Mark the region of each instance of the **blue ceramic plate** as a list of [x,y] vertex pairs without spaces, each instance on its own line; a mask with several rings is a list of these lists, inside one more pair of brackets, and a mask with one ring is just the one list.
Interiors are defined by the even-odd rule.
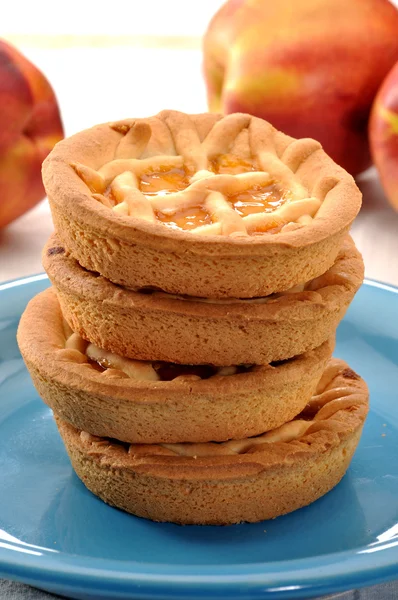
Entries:
[[371,393],[371,410],[360,445],[348,473],[338,487],[309,507],[269,522],[223,527],[200,527],[159,524],[130,516],[107,506],[89,492],[73,473],[49,410],[38,397],[20,356],[15,339],[18,320],[29,299],[48,285],[47,277],[42,275],[0,285],[0,576],[17,579],[57,593],[81,599],[120,598],[229,598],[288,598],[309,597],[377,583],[398,577],[398,289],[371,282],[362,287],[338,331],[336,353],[367,379]]

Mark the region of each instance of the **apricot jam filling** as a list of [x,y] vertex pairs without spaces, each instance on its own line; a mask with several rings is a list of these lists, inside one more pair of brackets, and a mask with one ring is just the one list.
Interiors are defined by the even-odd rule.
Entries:
[[255,186],[237,194],[226,196],[227,200],[231,203],[233,208],[240,216],[244,217],[254,213],[271,212],[284,203],[286,199],[281,191],[276,184],[273,183],[266,186]]
[[[158,165],[130,178],[133,190],[135,185],[151,204],[148,215],[172,229],[190,231],[222,221],[226,210],[234,211],[242,218],[258,213],[271,213],[286,201],[287,196],[278,184],[272,181],[267,182],[266,173],[263,179],[266,183],[254,184],[253,180],[247,182],[247,188],[236,193],[237,186],[226,183],[226,191],[220,190],[222,197],[215,203],[206,201],[212,190],[211,183],[213,176],[229,174],[238,177],[247,173],[258,172],[259,168],[254,158],[243,158],[228,154],[218,154],[208,159],[205,180],[209,182],[207,193],[200,194],[198,198],[186,201],[182,198],[170,200],[170,205],[156,204],[156,198],[162,198],[185,190],[193,184],[192,177],[195,173],[191,172],[186,165],[177,166],[170,164]],[[130,182],[119,181],[119,190],[113,188],[112,183],[104,193],[115,208],[121,202],[116,193],[128,193]],[[282,226],[278,220],[270,224],[269,218],[262,229],[259,224],[252,233],[269,231]],[[139,210],[135,204],[134,209],[126,209],[126,214],[133,214],[128,210]],[[240,190],[245,187],[241,178]]]
[[[187,188],[190,183],[190,174],[185,167],[173,167],[165,166],[158,169],[154,169],[140,175],[139,190],[147,196],[164,195],[168,193],[181,191]],[[251,160],[247,160],[228,154],[220,154],[209,160],[208,170],[216,174],[229,174],[234,175],[257,170],[256,164]]]
[[[226,194],[225,198],[230,204],[233,209],[242,217],[257,213],[268,213],[273,211],[287,200],[276,184],[271,184],[266,186],[255,186],[237,194],[230,195]],[[172,229],[191,230],[204,225],[210,225],[212,222],[211,214],[206,210],[205,204],[178,210],[172,214],[165,214],[159,210],[155,212],[157,219]]]
[[185,168],[171,167],[166,167],[157,170],[150,171],[141,175],[139,183],[139,190],[147,196],[162,195],[173,192],[177,192],[185,189],[190,184],[190,177]]

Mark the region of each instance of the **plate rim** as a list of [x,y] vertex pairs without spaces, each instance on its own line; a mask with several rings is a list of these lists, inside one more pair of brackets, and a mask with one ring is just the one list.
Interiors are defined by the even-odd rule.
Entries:
[[[149,594],[155,597],[174,597],[175,593],[190,593],[196,596],[210,598],[209,593],[220,594],[227,593],[232,597],[242,596],[242,587],[254,597],[272,596],[276,598],[310,596],[351,588],[375,584],[398,578],[398,538],[358,548],[311,557],[290,560],[227,565],[186,565],[172,566],[165,563],[142,563],[70,554],[36,546],[22,542],[4,544],[0,530],[0,576],[36,584],[51,586],[55,589],[67,588],[71,590],[81,589],[99,594],[117,590],[121,593]],[[38,284],[49,279],[44,272],[34,275],[13,279],[0,284],[0,294],[8,290]],[[398,294],[398,286],[365,278],[363,286],[376,288],[388,293]],[[32,555],[32,551],[40,555]]]

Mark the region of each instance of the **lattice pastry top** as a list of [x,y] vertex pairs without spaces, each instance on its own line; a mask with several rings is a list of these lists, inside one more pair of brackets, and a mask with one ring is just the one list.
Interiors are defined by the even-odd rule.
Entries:
[[64,350],[59,350],[72,361],[89,363],[94,368],[101,371],[106,378],[125,377],[144,382],[167,381],[192,381],[219,376],[228,376],[244,372],[261,370],[262,366],[233,366],[219,367],[208,365],[182,365],[170,363],[143,361],[129,359],[112,353],[86,341],[71,330],[65,320],[63,324],[66,337]]
[[96,168],[74,161],[70,164],[88,187],[94,199],[119,215],[131,217],[170,228],[176,231],[189,231],[196,235],[223,235],[236,237],[293,230],[310,223],[316,216],[327,191],[337,183],[335,179],[322,180],[310,191],[296,175],[301,164],[322,147],[313,139],[292,140],[279,156],[275,147],[271,127],[268,123],[243,114],[235,114],[220,119],[209,116],[210,123],[178,112],[166,111],[153,119],[119,122],[111,127],[123,135],[116,149],[114,158]]

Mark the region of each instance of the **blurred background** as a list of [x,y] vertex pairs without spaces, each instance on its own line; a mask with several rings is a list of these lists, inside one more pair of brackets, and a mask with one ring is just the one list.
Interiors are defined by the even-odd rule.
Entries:
[[[207,111],[206,88],[202,72],[202,38],[211,18],[223,3],[219,0],[201,0],[195,3],[184,0],[147,0],[143,2],[116,0],[106,4],[84,0],[69,0],[67,4],[41,0],[31,3],[21,0],[14,0],[2,14],[0,37],[14,46],[44,74],[51,84],[57,98],[66,136],[98,123],[130,117],[149,116],[165,108],[173,108],[188,112]],[[367,276],[381,281],[398,284],[398,268],[395,257],[398,253],[398,215],[387,201],[374,167],[359,176],[358,182],[364,194],[364,207],[353,228],[353,235],[364,256]],[[41,272],[40,250],[53,228],[47,202],[43,201],[0,230],[0,281]],[[0,124],[4,106],[0,106]]]
[[33,3],[17,0],[10,4],[1,23],[0,35],[12,43],[46,75],[54,89],[60,105],[66,136],[98,123],[132,116],[146,117],[168,107],[188,112],[206,111],[206,94],[201,72],[201,38],[212,16],[223,2],[219,0],[201,0],[195,3],[184,0],[153,0],[137,1],[113,0],[102,9],[101,3],[84,0],[70,0],[61,7],[58,3],[39,0]]

